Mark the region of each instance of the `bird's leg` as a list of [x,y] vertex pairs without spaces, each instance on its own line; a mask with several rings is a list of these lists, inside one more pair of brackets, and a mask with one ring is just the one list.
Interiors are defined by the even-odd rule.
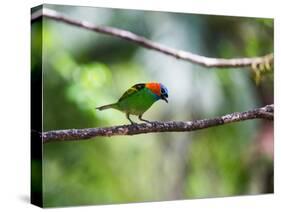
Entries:
[[138,116],[139,120],[149,123],[152,123],[150,121],[142,118],[142,114]]
[[126,118],[130,121],[132,125],[137,124],[130,119],[130,114],[128,113],[126,113]]

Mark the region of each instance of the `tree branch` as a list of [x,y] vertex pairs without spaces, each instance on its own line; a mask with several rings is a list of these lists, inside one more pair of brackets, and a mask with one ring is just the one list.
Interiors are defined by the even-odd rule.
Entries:
[[116,37],[132,42],[141,46],[145,48],[157,51],[173,57],[187,61],[205,67],[233,68],[244,67],[258,67],[263,64],[267,67],[272,65],[274,57],[272,53],[260,57],[244,58],[235,58],[231,59],[219,58],[212,58],[199,55],[186,51],[174,49],[158,43],[149,40],[144,37],[135,34],[129,31],[124,30],[116,28],[105,26],[100,26],[84,21],[79,21],[65,16],[55,11],[50,9],[44,8],[43,11],[39,10],[33,13],[31,17],[32,23],[39,19],[39,18],[43,16],[56,21],[83,28],[92,31]]
[[99,128],[75,129],[58,130],[45,132],[42,133],[42,139],[44,143],[50,143],[56,141],[63,141],[80,140],[93,138],[98,137],[106,137],[126,135],[134,135],[147,133],[168,132],[178,132],[193,131],[207,128],[226,124],[236,122],[254,119],[263,119],[274,120],[274,104],[263,107],[251,110],[244,112],[237,112],[219,117],[214,118],[210,119],[206,119],[190,121],[177,121],[159,122],[157,121],[149,123],[144,123],[132,125],[125,125],[109,127]]

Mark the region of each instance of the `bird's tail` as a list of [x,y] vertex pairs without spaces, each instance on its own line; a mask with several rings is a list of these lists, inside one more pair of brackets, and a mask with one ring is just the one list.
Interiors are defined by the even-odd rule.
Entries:
[[111,109],[113,109],[111,108],[115,109],[117,105],[117,103],[112,103],[114,104],[110,104],[98,107],[96,109],[100,110]]

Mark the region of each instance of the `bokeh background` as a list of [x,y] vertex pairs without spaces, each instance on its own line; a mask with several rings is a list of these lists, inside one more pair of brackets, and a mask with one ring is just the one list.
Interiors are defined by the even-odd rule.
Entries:
[[[136,202],[215,197],[269,193],[273,193],[273,122],[261,120],[252,120],[186,133],[165,133],[93,139],[79,142],[54,142],[43,145],[43,198],[45,207]],[[100,34],[44,18],[43,23],[43,75],[44,79],[43,100],[43,125],[44,131],[60,129],[110,126],[129,123],[125,115],[115,110],[97,111],[95,107],[114,102],[131,86],[137,83],[153,81],[162,82],[169,89],[169,103],[157,102],[143,117],[150,120],[188,120],[214,117],[237,111],[243,111],[273,103],[273,70],[268,70],[257,80],[256,74],[248,68],[235,69],[215,68],[205,68],[152,51],[121,39]],[[273,19],[216,16],[147,11],[49,5],[43,6],[53,9],[78,20],[85,20],[98,25],[106,25],[128,30],[165,45],[210,57],[222,57],[226,58],[262,56],[273,51]],[[40,37],[32,41],[32,57],[39,55],[37,49],[41,41]],[[41,71],[40,61],[32,60],[32,73]],[[32,33],[36,34],[41,30],[40,23],[34,22],[32,26]]]

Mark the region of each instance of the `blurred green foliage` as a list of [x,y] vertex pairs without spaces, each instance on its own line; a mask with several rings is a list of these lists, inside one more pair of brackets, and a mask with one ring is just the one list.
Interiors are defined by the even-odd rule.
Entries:
[[[188,133],[162,133],[123,137],[101,138],[78,142],[65,142],[45,144],[43,151],[43,187],[44,207],[59,206],[132,202],[252,194],[272,192],[273,155],[263,151],[265,147],[260,145],[263,141],[265,129],[273,129],[270,122],[254,120]],[[116,101],[127,88],[139,82],[160,81],[169,88],[169,104],[156,103],[143,117],[152,120],[187,120],[212,117],[236,111],[243,111],[273,102],[273,70],[256,85],[253,74],[248,69],[206,69],[138,46],[123,40],[95,33],[43,18],[43,57],[44,87],[43,92],[44,130],[97,127],[128,123],[123,113],[114,110],[96,111],[95,107]],[[84,20],[100,25],[107,25],[129,30],[153,40],[173,47],[212,57],[229,57],[260,56],[273,51],[273,20],[265,19],[213,16],[96,8],[47,5],[49,7],[79,20]],[[38,64],[32,64],[32,71],[40,71]],[[266,140],[267,146],[273,143],[273,135]],[[32,27],[32,31],[40,30],[35,23]],[[32,54],[36,54],[36,49],[32,48]],[[274,131],[269,131],[270,136]]]

